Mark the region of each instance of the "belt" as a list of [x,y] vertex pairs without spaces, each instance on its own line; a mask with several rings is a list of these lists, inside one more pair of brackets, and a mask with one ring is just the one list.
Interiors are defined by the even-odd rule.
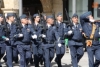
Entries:
[[26,45],[28,45],[29,44],[30,46],[30,42],[22,42]]
[[48,41],[46,42],[43,43],[45,44],[54,44],[54,42]]
[[82,42],[82,40],[71,39],[74,41],[78,42]]
[[91,39],[85,39],[87,40],[98,41],[99,41],[99,38],[95,38]]

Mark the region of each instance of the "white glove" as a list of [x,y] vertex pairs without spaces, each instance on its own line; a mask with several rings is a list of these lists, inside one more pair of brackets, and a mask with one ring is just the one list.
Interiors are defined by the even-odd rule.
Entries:
[[9,41],[9,38],[5,38],[6,41]]
[[100,36],[100,31],[99,34]]
[[90,22],[94,22],[96,20],[92,19],[89,19]]
[[18,34],[19,37],[23,37],[23,34]]
[[37,35],[32,35],[32,39],[37,39]]
[[73,31],[71,29],[69,32],[68,30],[68,35],[71,35]]
[[42,33],[42,37],[45,38],[47,36],[43,34]]
[[59,42],[58,47],[61,47],[63,45],[60,43]]

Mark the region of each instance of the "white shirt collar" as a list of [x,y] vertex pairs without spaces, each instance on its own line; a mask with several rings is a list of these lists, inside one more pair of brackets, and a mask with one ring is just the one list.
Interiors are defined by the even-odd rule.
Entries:
[[58,21],[59,24],[62,22]]
[[1,23],[0,21],[0,25],[3,25]]
[[25,24],[22,23],[22,26],[25,27]]
[[47,23],[48,29],[51,25]]
[[9,25],[13,24],[11,23],[13,22],[8,22]]
[[37,22],[35,22],[36,27],[39,23]]
[[78,23],[76,25],[73,21],[73,25],[75,25],[75,27]]

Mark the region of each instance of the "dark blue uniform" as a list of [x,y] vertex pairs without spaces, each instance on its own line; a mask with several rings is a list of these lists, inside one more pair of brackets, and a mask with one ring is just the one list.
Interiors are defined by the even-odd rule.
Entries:
[[[7,23],[8,32],[10,33],[7,33],[6,37],[7,37],[11,40],[7,41],[6,42],[6,46],[7,44],[6,49],[6,53],[7,61],[7,65],[8,67],[12,67],[12,56],[13,58],[12,51],[12,47],[14,43],[13,37],[13,33],[16,32],[16,25],[15,24],[11,24],[11,25]],[[7,31],[6,30],[6,32],[7,32]]]
[[[12,46],[14,41],[13,40],[13,33],[17,31],[14,29],[16,29],[16,25],[12,23],[14,22],[10,20],[10,22],[5,23],[5,39],[7,39],[5,43],[6,43],[6,51],[7,65],[9,67],[13,67],[12,62]],[[9,17],[15,17],[14,16],[14,14],[13,13],[9,13],[7,14],[7,18],[9,21]],[[13,19],[14,19],[15,18],[13,18]]]
[[[30,29],[30,27],[27,27],[29,26],[25,24],[24,26],[22,25],[21,29],[17,29],[16,35],[15,33],[14,36],[16,40],[14,41],[17,41],[13,44],[18,46],[17,47],[17,48],[20,55],[20,67],[27,67],[28,64],[30,60],[31,56],[31,47],[30,49],[31,45],[30,46],[31,39],[31,35],[34,35],[34,30]],[[23,15],[19,18],[21,19],[25,19],[28,17],[25,15]],[[20,37],[19,34],[23,34],[24,35]],[[19,32],[19,30],[20,30],[20,31]]]
[[34,58],[35,67],[39,67],[39,62],[41,58],[43,53],[41,45],[41,38],[40,37],[42,29],[41,28],[40,24],[37,24],[37,26],[34,22],[33,25],[30,27],[35,30],[35,34],[37,35],[37,39],[32,39],[32,45]]
[[46,35],[45,33],[46,37],[44,42],[43,40],[43,53],[44,57],[43,55],[44,59],[44,63],[45,67],[51,67],[51,62],[54,57],[54,46],[55,48],[54,44],[55,40],[59,39],[58,33],[57,32],[55,28],[56,27],[51,26],[48,28],[47,26]]
[[[99,27],[98,23],[95,22],[94,25],[95,23],[96,27],[94,34],[94,38],[92,39],[90,39],[90,37],[92,30],[92,28],[93,24],[92,26],[93,23],[88,20],[90,19],[86,17],[92,14],[91,12],[87,12],[82,15],[82,20],[86,21],[85,22],[83,26],[83,30],[86,36],[87,36],[86,40],[92,40],[92,46],[87,46],[87,48],[86,46],[89,60],[89,67],[98,67],[100,63],[100,45],[99,41],[100,33],[99,35],[100,30],[99,32]],[[95,63],[94,60],[94,55],[95,57]]]
[[[6,47],[5,40],[1,37],[5,36],[5,32],[4,25],[0,24],[0,61],[1,59],[4,55],[5,53]],[[1,63],[0,62],[0,67],[1,67]]]
[[[33,31],[30,28],[28,28],[28,26],[26,24],[25,27],[22,27],[21,31],[22,31],[23,37],[21,38],[20,37],[16,36],[16,42],[15,42],[15,45],[17,45],[17,48],[20,55],[20,67],[27,67],[27,65],[31,57],[31,48],[30,47],[31,47],[30,42],[31,42],[31,36],[33,34],[34,31]],[[16,34],[16,35],[18,35]]]
[[75,26],[71,27],[73,28],[72,32],[73,30],[73,34],[72,35],[68,37],[69,41],[68,43],[70,50],[71,54],[72,62],[73,67],[78,67],[78,63],[81,58],[82,57],[84,53],[83,48],[82,38],[82,34],[81,30],[82,28],[80,24],[77,24],[78,27],[76,28]]
[[[98,37],[99,39],[99,35],[100,37],[99,32],[97,27],[94,37],[98,39],[96,40],[93,40],[92,45],[92,47],[87,46],[87,49],[89,61],[89,67],[98,67],[100,63],[100,53],[99,55],[100,49],[99,41]],[[92,29],[92,24],[90,23],[85,23],[83,27],[84,33],[89,37],[91,33]],[[96,63],[94,63],[94,56],[95,54]],[[96,25],[98,26],[97,23]],[[98,63],[99,63],[99,64],[98,65]]]
[[58,34],[60,37],[61,42],[62,46],[60,48],[57,44],[55,47],[56,51],[56,56],[55,61],[57,62],[58,66],[59,67],[61,67],[61,59],[63,56],[65,52],[65,41],[64,40],[65,36],[64,36],[66,32],[66,24],[62,23],[64,22],[59,23],[57,22],[55,26],[56,26],[56,30]]
[[[83,38],[82,33],[82,29],[81,24],[78,23],[74,25],[74,21],[73,24],[72,28],[68,27],[68,31],[72,30],[72,32],[70,36],[68,33],[67,33],[69,41],[68,44],[70,49],[72,62],[73,67],[78,67],[78,63],[82,57],[84,53],[83,49],[82,36]],[[74,14],[73,17],[77,17],[78,18],[77,14]]]
[[[41,37],[40,39],[41,31],[42,31],[41,27],[39,23],[37,24],[36,25],[34,21],[33,24],[29,27],[32,27],[30,28],[35,30],[35,33],[37,37],[36,39],[32,39],[32,46],[33,50],[34,60],[35,67],[39,67],[39,62],[42,56],[43,50],[42,52],[41,41]],[[34,18],[36,18],[38,16],[39,18],[39,15],[38,14],[34,14],[33,17]],[[38,20],[38,22],[39,22],[39,21]]]

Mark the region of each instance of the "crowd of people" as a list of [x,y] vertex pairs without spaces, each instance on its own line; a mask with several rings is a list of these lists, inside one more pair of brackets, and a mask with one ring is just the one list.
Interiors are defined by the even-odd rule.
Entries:
[[[67,44],[70,50],[71,60],[72,66],[74,67],[78,67],[78,63],[83,56],[84,55],[83,46],[86,45],[86,49],[88,54],[89,67],[99,67],[100,61],[100,38],[100,23],[96,21],[95,20],[92,15],[91,11],[89,11],[83,14],[79,17],[78,16],[75,12],[71,18],[71,22],[63,22],[63,17],[62,13],[58,13],[55,19],[53,15],[48,15],[47,17],[44,13],[42,17],[38,14],[34,14],[32,17],[25,14],[24,14],[19,17],[17,17],[15,13],[7,13],[7,15],[6,17],[1,14],[0,15],[0,61],[2,57],[8,67],[13,67],[13,62],[21,64],[20,65],[20,67],[28,67],[29,64],[34,64],[35,67],[39,67],[39,64],[44,64],[44,67],[52,67],[51,64],[55,54],[56,54],[55,61],[57,63],[58,67],[63,67],[61,63],[61,59],[62,59],[65,53],[65,49],[66,45]],[[0,64],[0,67],[2,67],[2,64]],[[95,61],[94,63],[94,59],[95,57]],[[19,58],[18,56],[19,54]]]

